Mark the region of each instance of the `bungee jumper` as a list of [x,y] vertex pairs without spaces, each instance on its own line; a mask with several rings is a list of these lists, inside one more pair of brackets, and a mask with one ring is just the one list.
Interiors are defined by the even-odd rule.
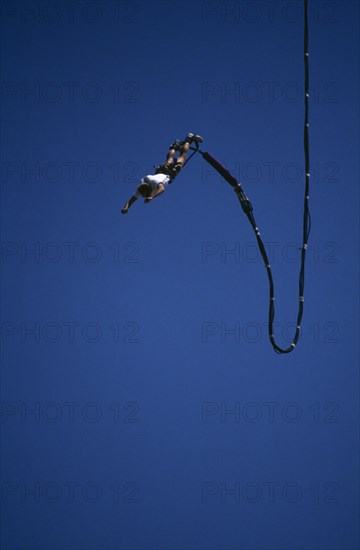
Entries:
[[[299,276],[298,313],[295,328],[295,333],[291,343],[286,349],[277,345],[274,334],[275,301],[274,286],[271,268],[266,250],[258,227],[255,220],[252,206],[241,185],[232,174],[211,155],[207,152],[202,151],[198,145],[204,141],[199,135],[188,134],[184,142],[175,141],[171,146],[165,163],[157,167],[155,176],[147,176],[141,180],[136,192],[125,205],[122,210],[123,214],[127,213],[129,207],[141,196],[148,202],[163,193],[167,185],[173,181],[180,171],[193,155],[198,153],[228,182],[235,192],[242,208],[253,229],[267,273],[269,285],[268,336],[274,351],[279,354],[286,354],[293,351],[299,339],[304,305],[305,265],[307,246],[311,225],[309,206],[310,172],[309,131],[309,63],[308,40],[308,0],[304,0],[304,95],[305,101],[303,138],[305,163],[305,188],[303,208],[303,239],[301,249],[300,271]],[[176,160],[174,154],[180,150],[180,155]],[[189,149],[193,151],[192,155],[187,159]],[[195,147],[191,146],[195,142]]]
[[[131,206],[136,202],[138,198],[143,197],[145,204],[164,193],[168,184],[172,183],[188,160],[187,156],[192,144],[196,143],[196,148],[191,148],[196,152],[203,140],[201,136],[188,133],[184,141],[177,140],[170,145],[166,160],[163,164],[155,166],[155,175],[148,175],[141,179],[136,191],[125,204],[121,211],[122,214],[126,214]],[[179,152],[179,156],[175,158],[176,152]]]

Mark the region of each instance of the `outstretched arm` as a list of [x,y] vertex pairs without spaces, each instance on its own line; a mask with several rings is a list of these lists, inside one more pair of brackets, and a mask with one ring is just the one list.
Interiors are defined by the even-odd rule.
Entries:
[[124,206],[122,210],[121,211],[122,214],[126,214],[127,213],[129,208],[137,201],[137,198],[134,194],[127,202]]
[[146,198],[144,202],[147,203],[154,199],[155,198],[159,196],[163,193],[164,193],[165,189],[164,185],[160,183],[159,185],[158,183],[157,189],[153,196],[151,197]]

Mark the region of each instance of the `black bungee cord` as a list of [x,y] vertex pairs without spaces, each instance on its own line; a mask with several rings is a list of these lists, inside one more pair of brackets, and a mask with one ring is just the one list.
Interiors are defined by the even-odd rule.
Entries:
[[301,260],[299,278],[299,304],[295,332],[293,339],[289,347],[283,348],[276,344],[274,334],[275,301],[274,290],[274,285],[271,268],[266,250],[253,214],[253,208],[240,183],[230,173],[227,169],[223,166],[213,157],[209,153],[201,151],[198,144],[194,152],[199,152],[208,163],[232,186],[249,221],[254,231],[257,241],[267,272],[269,283],[269,312],[268,333],[270,341],[276,353],[281,354],[289,353],[294,350],[300,336],[301,324],[303,315],[304,301],[305,271],[305,263],[308,240],[311,226],[311,221],[309,207],[310,167],[309,142],[309,62],[308,39],[308,0],[304,0],[304,67],[305,71],[304,86],[305,111],[304,124],[304,144],[305,166],[305,189],[303,223],[303,243],[301,249]]

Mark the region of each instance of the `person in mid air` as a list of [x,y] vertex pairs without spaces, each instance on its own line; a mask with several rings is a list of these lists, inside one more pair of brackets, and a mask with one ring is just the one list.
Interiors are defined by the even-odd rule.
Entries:
[[[136,191],[132,197],[125,204],[121,211],[122,214],[126,214],[131,206],[136,202],[138,198],[143,197],[146,204],[155,198],[161,195],[165,190],[168,184],[172,182],[185,164],[190,145],[194,142],[198,144],[203,142],[201,136],[188,133],[184,141],[178,140],[169,147],[169,151],[165,162],[156,168],[156,173],[153,175],[148,175],[141,179]],[[175,158],[176,152],[179,152],[179,156]]]

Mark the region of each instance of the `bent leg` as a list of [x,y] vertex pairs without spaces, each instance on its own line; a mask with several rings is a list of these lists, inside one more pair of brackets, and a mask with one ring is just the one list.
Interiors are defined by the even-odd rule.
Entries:
[[171,164],[175,163],[174,162],[174,157],[176,153],[176,150],[171,148],[168,153],[166,159],[166,163]]
[[187,142],[184,142],[181,148],[179,157],[176,159],[176,163],[178,164],[182,164],[180,165],[183,166],[186,160],[188,152],[190,147],[190,143],[186,141]]

